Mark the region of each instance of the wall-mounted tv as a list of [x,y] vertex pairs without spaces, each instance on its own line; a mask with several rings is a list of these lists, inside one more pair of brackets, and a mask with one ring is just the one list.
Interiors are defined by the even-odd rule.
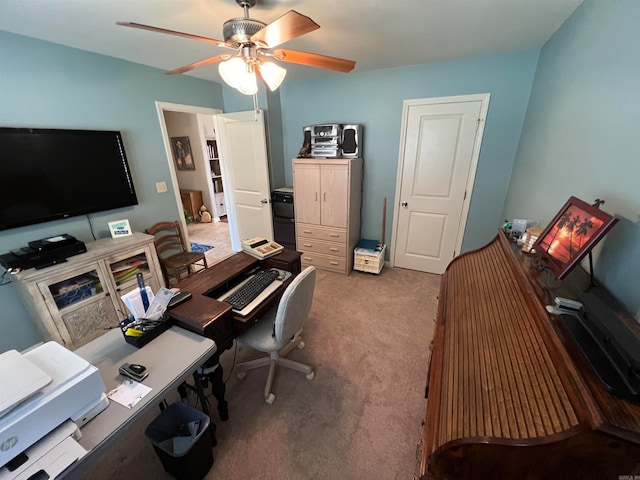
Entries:
[[0,127],[0,231],[12,228],[134,205],[138,203],[120,132],[116,131],[101,131]]

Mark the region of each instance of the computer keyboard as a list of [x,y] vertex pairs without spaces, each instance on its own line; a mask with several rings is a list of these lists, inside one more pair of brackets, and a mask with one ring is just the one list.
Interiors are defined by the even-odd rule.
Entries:
[[279,274],[278,270],[266,270],[258,273],[238,289],[223,299],[223,301],[231,305],[234,310],[242,310],[257,297],[278,278]]

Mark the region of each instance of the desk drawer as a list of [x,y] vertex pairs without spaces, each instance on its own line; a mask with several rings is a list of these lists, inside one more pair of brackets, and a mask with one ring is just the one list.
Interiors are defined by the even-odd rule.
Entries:
[[308,253],[303,253],[301,259],[302,267],[311,266],[327,270],[329,270],[341,273],[346,273],[346,259],[337,257],[328,256],[320,254]]
[[[322,240],[341,243],[345,245],[346,249],[347,237],[347,233],[346,229],[328,227],[306,224],[297,224],[296,227],[297,233],[297,237],[303,237],[318,240]],[[298,245],[298,250],[305,250]]]
[[318,253],[335,256],[342,258],[346,258],[346,244],[334,243],[319,240],[315,240],[311,238],[299,237],[297,240],[297,249],[305,253]]

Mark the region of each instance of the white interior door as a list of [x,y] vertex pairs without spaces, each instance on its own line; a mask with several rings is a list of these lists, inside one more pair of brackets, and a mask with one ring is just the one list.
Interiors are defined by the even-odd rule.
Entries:
[[394,220],[392,263],[396,266],[433,273],[443,273],[449,263],[460,250],[465,226],[489,99],[489,94],[405,101],[404,105]]
[[226,196],[232,247],[236,251],[241,251],[241,240],[260,236],[273,241],[273,232],[266,141],[263,112],[259,110],[215,115],[215,124],[225,196]]

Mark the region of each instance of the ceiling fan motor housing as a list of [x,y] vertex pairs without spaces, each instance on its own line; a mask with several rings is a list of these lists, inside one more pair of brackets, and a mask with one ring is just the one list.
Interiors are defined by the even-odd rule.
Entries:
[[238,48],[248,43],[252,43],[250,39],[252,35],[253,35],[265,27],[266,23],[250,18],[234,18],[225,22],[223,26],[223,32],[225,43],[232,48]]

